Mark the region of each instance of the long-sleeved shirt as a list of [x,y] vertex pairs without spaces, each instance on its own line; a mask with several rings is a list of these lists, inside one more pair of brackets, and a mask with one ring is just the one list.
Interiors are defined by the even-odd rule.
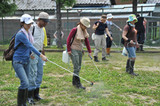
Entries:
[[[79,46],[81,46],[82,44],[80,41],[79,45],[74,45],[75,43],[72,43],[73,46],[74,46],[74,48],[72,48],[72,46],[70,45],[70,43],[73,37],[76,34],[77,27],[73,28],[70,33],[67,39],[67,50],[68,52],[71,51],[71,47],[72,49],[79,50]],[[84,42],[85,41],[85,44],[89,53],[91,53],[91,48],[90,47],[89,41],[88,38],[85,38]],[[76,38],[76,35],[73,42],[75,41]],[[77,44],[77,43],[76,43]],[[76,47],[77,47],[77,48]],[[82,49],[81,49],[82,50]]]
[[32,51],[39,56],[40,56],[40,52],[36,49],[35,50],[35,46],[34,48],[33,46],[27,38],[25,34],[24,33],[20,31],[20,32],[17,33],[15,39],[15,43],[14,48],[16,48],[16,49],[13,56],[13,61],[21,62],[24,63],[29,61],[31,51]]

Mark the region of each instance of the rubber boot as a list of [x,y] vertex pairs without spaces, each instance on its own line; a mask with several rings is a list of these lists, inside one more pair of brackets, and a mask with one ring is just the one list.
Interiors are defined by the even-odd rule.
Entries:
[[85,91],[86,88],[82,86],[81,81],[80,83],[80,78],[77,76],[75,76],[76,82],[77,82],[76,85],[77,83],[76,87],[79,89],[84,89]]
[[28,91],[28,103],[31,105],[35,105],[35,103],[33,99],[34,91],[35,90],[30,90],[32,91]]
[[26,101],[26,89],[18,89],[17,103],[17,106],[27,106]]
[[36,101],[42,100],[42,99],[39,94],[39,90],[41,89],[37,88],[34,90],[34,99],[38,100]]
[[143,49],[143,45],[140,45],[140,51],[145,51]]
[[130,74],[134,76],[138,76],[138,74],[134,73],[134,68],[135,60],[130,60],[130,70],[129,74]]
[[78,85],[76,83],[76,76],[74,75],[73,74],[72,85],[74,86]]
[[99,62],[99,61],[97,56],[94,56],[94,60],[95,62]]
[[26,88],[25,91],[24,104],[24,106],[27,106],[28,92],[28,88]]
[[130,66],[129,68],[130,63],[130,59],[128,59],[126,65],[126,72],[129,73],[130,73]]

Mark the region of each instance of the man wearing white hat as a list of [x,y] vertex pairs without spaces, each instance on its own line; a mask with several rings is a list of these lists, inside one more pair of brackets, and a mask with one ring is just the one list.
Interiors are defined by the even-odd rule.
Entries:
[[[43,63],[42,59],[37,56],[33,53],[30,59],[30,65],[29,82],[29,88],[28,99],[30,104],[33,104],[34,103],[33,98],[37,100],[41,100],[42,99],[39,95],[40,86],[42,82],[43,70]],[[39,19],[38,17],[37,23],[34,24],[30,30],[31,30],[34,38],[34,41],[33,46],[37,49],[42,53],[43,49],[43,47],[44,37],[45,37],[43,28],[47,25],[49,21],[49,17],[48,13],[44,12],[41,12],[39,15]]]
[[[111,30],[113,25],[119,29],[121,31],[123,30],[118,26],[112,22],[113,16],[112,14],[107,14],[107,19],[106,24],[107,22],[108,29],[112,37],[112,30]],[[106,50],[107,56],[110,56],[110,49],[112,45],[112,41],[108,35],[107,33],[106,44]]]

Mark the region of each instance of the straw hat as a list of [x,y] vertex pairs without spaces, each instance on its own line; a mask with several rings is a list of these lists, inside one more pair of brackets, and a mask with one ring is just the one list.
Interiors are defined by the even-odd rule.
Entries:
[[85,27],[89,28],[90,26],[90,19],[85,17],[84,17],[80,19],[80,21]]
[[47,22],[49,22],[49,14],[45,12],[41,12],[39,15],[39,18],[44,21]]

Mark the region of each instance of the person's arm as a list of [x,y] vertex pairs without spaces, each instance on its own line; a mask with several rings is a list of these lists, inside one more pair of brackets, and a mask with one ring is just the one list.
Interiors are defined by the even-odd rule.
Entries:
[[99,25],[99,22],[98,22],[94,24],[92,28],[94,29],[92,30],[96,30]]
[[47,61],[47,60],[46,56],[45,56],[38,51],[29,41],[26,36],[27,35],[25,35],[21,33],[20,33],[15,36],[17,36],[19,41],[23,43],[27,48],[34,52],[34,53],[42,58],[42,60]]
[[65,37],[64,36],[64,33],[62,31],[62,35],[61,38]]
[[109,31],[108,28],[105,28],[107,35],[111,38],[109,39],[113,40],[112,36],[111,36]]
[[74,28],[70,31],[68,38],[67,39],[67,51],[70,56],[71,54],[71,45],[70,44],[71,40],[76,32],[76,30],[78,29]]
[[123,30],[122,37],[125,41],[128,41],[129,40],[126,36],[128,32],[129,31]]
[[57,39],[57,31],[56,31],[53,36],[55,36],[53,37]]

